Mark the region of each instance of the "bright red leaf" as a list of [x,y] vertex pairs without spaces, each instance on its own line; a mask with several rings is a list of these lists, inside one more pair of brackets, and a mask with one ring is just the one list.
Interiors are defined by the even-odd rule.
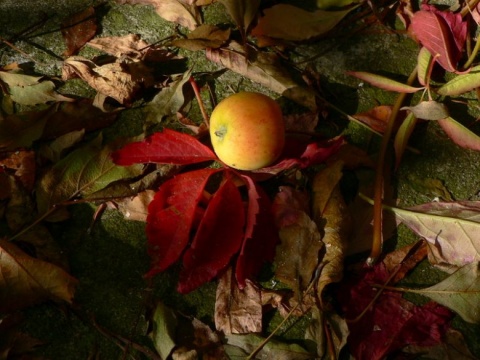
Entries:
[[248,203],[245,236],[236,264],[236,278],[241,289],[246,286],[246,279],[251,279],[258,274],[261,268],[264,263],[273,260],[275,253],[275,248],[278,241],[278,232],[274,224],[270,199],[263,189],[248,176],[244,176],[248,190]]
[[199,205],[203,197],[205,185],[212,174],[219,170],[209,169],[203,169],[181,174],[169,180],[162,185],[149,206],[148,211],[146,231],[149,245],[149,254],[152,258],[153,266],[146,276],[152,276],[166,269],[180,258],[190,239],[190,235]]
[[131,143],[112,154],[113,159],[116,164],[126,166],[139,163],[155,163],[185,165],[207,161],[216,160],[217,158],[213,151],[194,137],[190,135],[167,129],[163,131],[155,133],[143,141]]
[[226,268],[234,254],[239,251],[244,237],[245,217],[245,212],[240,192],[228,174],[224,181],[209,202],[191,245],[186,251],[183,258],[183,268],[180,274],[178,289],[179,293],[187,293],[215,277]]
[[414,35],[423,46],[428,49],[437,62],[446,70],[450,72],[455,72],[457,64],[461,57],[467,34],[467,22],[463,21],[462,17],[460,13],[455,14],[447,11],[439,11],[433,6],[427,6],[415,13],[412,20],[410,29]]

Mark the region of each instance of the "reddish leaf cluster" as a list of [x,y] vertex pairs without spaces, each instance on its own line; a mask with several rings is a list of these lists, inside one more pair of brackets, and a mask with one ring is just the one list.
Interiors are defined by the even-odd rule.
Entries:
[[[182,173],[164,182],[149,205],[146,231],[149,244],[149,253],[153,262],[152,267],[147,275],[152,276],[167,269],[182,258],[183,266],[180,274],[178,289],[180,293],[186,293],[211,280],[226,268],[232,259],[236,256],[236,278],[240,287],[245,287],[245,280],[256,275],[265,261],[272,261],[278,236],[272,217],[270,199],[255,178],[264,177],[295,166],[302,167],[322,162],[340,147],[344,140],[340,138],[322,147],[318,144],[304,144],[302,151],[296,151],[298,157],[280,160],[278,164],[252,173],[242,173],[225,166],[219,169],[205,168]],[[130,165],[136,163],[156,163],[185,165],[218,160],[213,151],[194,137],[189,135],[166,129],[162,132],[154,134],[143,141],[129,144],[112,155],[115,162],[120,165]],[[209,192],[205,189],[212,187],[216,190]]]

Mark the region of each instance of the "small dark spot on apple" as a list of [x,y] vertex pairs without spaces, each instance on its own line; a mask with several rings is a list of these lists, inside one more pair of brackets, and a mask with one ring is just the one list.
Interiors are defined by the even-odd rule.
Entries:
[[225,126],[221,126],[219,129],[214,132],[215,136],[216,136],[222,139],[225,135],[227,132],[227,130]]

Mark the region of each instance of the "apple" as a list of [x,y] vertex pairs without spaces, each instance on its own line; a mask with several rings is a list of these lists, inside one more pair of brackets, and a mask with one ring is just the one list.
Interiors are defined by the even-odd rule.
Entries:
[[213,149],[221,161],[230,167],[241,170],[256,170],[270,165],[277,160],[282,152],[285,142],[285,128],[282,113],[278,104],[271,98],[263,94],[254,92],[239,92],[224,99],[216,106],[211,114],[209,128]]

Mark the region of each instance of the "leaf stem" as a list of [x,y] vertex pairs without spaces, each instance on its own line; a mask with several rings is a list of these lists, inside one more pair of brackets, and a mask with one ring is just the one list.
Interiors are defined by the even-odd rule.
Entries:
[[192,87],[194,92],[201,111],[204,122],[206,125],[208,129],[209,125],[209,117],[207,113],[203,102],[201,96],[200,91],[198,87],[198,85],[193,77],[194,76],[190,76],[189,81]]
[[[406,97],[407,93],[400,93],[397,97],[387,124],[387,127],[383,135],[379,155],[376,166],[375,182],[374,187],[373,229],[373,239],[371,251],[369,258],[367,260],[367,265],[373,265],[381,254],[383,245],[383,236],[382,227],[383,223],[382,214],[382,207],[384,191],[384,181],[385,161],[390,139],[393,133],[394,125],[398,116],[398,114]],[[407,81],[407,85],[411,85],[417,76],[417,67],[414,68]]]

